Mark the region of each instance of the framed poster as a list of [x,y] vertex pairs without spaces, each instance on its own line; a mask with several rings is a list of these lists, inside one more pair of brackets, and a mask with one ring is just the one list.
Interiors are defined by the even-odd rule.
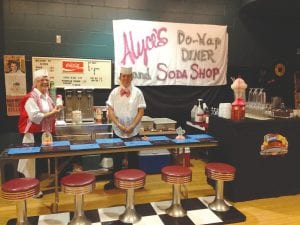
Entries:
[[27,93],[26,86],[26,73],[25,56],[23,55],[4,55],[4,67],[5,85],[6,97],[7,115],[10,116],[14,116],[19,115],[19,104],[21,100],[26,94]]
[[35,71],[39,69],[47,69],[49,74],[50,80],[54,83],[54,87],[58,88],[73,87],[85,87],[97,89],[111,89],[112,83],[111,60],[88,59],[72,58],[41,57],[32,57],[32,70]]

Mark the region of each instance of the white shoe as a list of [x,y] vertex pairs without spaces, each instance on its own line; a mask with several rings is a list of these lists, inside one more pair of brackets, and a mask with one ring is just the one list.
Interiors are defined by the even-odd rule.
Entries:
[[42,198],[43,196],[43,192],[41,190],[39,193],[33,196],[33,198]]

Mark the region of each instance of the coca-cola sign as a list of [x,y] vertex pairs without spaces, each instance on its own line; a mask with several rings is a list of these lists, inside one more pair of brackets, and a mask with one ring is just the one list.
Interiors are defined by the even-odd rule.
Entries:
[[70,72],[83,73],[84,71],[84,64],[83,62],[67,61],[63,61],[63,72]]

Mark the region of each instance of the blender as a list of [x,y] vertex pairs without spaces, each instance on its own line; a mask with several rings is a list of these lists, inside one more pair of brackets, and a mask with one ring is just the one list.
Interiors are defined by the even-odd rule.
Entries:
[[231,84],[231,89],[233,89],[234,93],[234,97],[235,99],[233,103],[232,104],[231,119],[237,121],[245,118],[245,91],[247,87],[247,85],[243,79],[239,78],[238,78],[234,80],[232,86]]

